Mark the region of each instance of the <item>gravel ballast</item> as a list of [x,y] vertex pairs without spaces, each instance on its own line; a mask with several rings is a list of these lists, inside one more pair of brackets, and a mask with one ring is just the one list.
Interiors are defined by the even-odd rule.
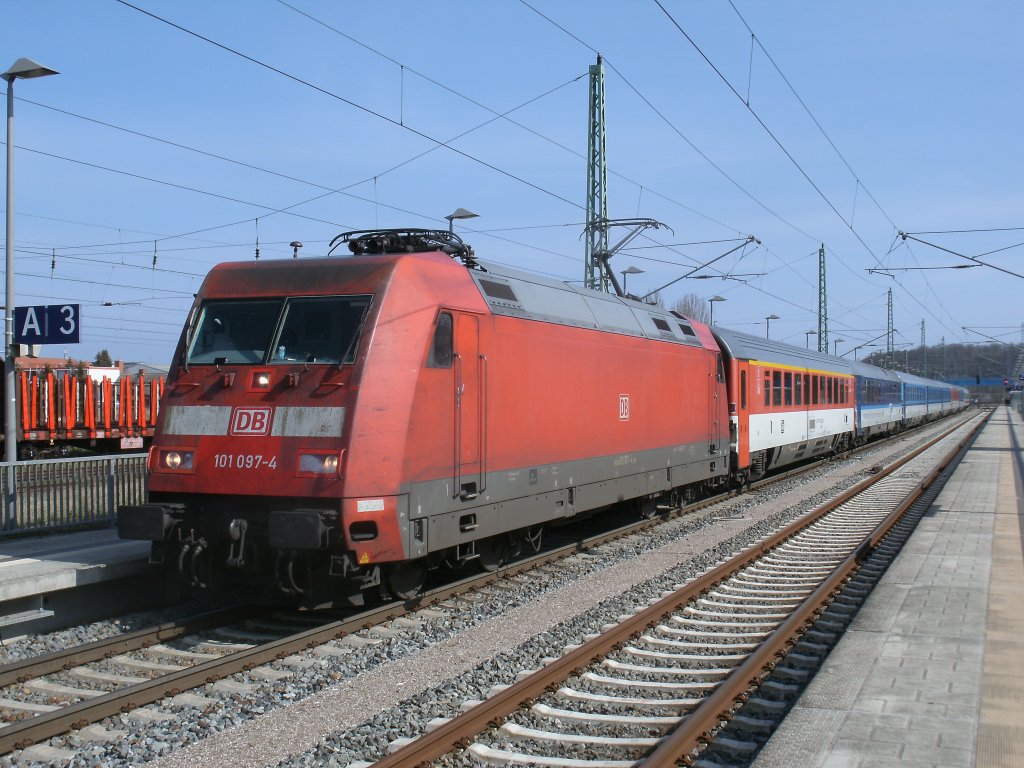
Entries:
[[[217,701],[201,709],[164,703],[159,709],[175,714],[176,722],[142,722],[128,714],[102,722],[102,726],[126,732],[111,742],[89,742],[78,734],[51,740],[52,747],[82,750],[68,765],[135,765],[150,761],[164,768],[207,765],[339,765],[379,759],[393,739],[418,735],[431,718],[455,716],[464,700],[483,698],[494,685],[513,683],[519,671],[537,668],[545,657],[559,655],[564,647],[660,597],[662,592],[695,576],[864,477],[866,469],[909,449],[909,441],[899,441],[847,462],[827,464],[803,477],[716,504],[704,510],[504,583],[483,593],[413,614],[411,618],[302,654],[302,664],[274,664],[291,676],[273,682],[248,674],[231,677],[253,688],[233,693],[212,685],[192,692]],[[0,766],[29,765],[25,752],[0,757]]]

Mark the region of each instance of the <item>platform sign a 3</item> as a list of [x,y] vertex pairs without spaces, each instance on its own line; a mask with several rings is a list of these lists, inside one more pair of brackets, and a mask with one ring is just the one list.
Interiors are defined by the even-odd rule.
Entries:
[[58,304],[56,305],[41,305],[26,307],[15,307],[14,325],[15,344],[59,344],[80,343],[80,304]]

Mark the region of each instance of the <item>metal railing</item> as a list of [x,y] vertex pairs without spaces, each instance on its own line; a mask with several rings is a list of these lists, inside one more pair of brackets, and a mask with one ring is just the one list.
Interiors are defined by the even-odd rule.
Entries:
[[146,492],[146,453],[96,457],[26,461],[13,464],[0,463],[0,497],[4,501],[0,513],[0,539],[19,534],[61,531],[87,526],[113,526],[116,522],[116,510],[119,505],[144,503]]

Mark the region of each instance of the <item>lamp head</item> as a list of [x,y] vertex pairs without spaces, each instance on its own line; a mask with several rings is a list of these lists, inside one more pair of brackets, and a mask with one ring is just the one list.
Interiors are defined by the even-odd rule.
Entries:
[[25,79],[40,77],[59,74],[59,72],[48,68],[28,58],[19,58],[9,69],[0,76],[9,83],[18,78]]

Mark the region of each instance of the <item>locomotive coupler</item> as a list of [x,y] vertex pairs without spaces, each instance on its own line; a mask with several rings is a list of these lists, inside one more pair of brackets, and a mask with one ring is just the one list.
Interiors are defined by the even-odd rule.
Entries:
[[201,555],[206,552],[208,545],[204,538],[194,539],[190,533],[189,538],[183,540],[178,551],[177,564],[178,577],[184,582],[201,589],[205,589],[207,585],[200,579],[198,570],[199,566],[198,562]]
[[293,551],[291,552],[279,551],[275,560],[274,571],[275,579],[278,589],[285,594],[293,596],[301,596],[305,590],[296,582],[294,570],[297,553]]

